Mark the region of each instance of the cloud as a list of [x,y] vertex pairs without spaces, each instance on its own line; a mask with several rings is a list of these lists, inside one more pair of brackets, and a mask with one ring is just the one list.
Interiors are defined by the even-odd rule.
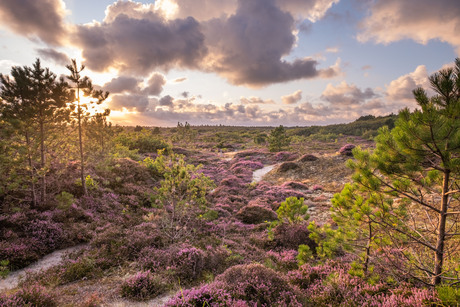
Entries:
[[70,64],[70,58],[64,53],[54,50],[56,49],[48,48],[43,48],[41,49],[36,49],[37,53],[42,57],[53,61],[57,64],[64,66]]
[[158,96],[163,90],[163,87],[166,83],[166,79],[162,74],[158,73],[153,73],[150,77],[147,82],[147,87],[143,89],[143,93],[150,95]]
[[201,31],[201,25],[193,18],[167,20],[149,6],[144,7],[139,3],[119,1],[107,8],[105,20],[101,23],[96,22],[91,24],[77,26],[76,41],[77,45],[83,49],[83,56],[88,67],[96,71],[105,71],[112,67],[120,71],[144,76],[156,69],[168,70],[173,67],[190,68],[197,68],[200,61],[205,56],[207,51],[204,45],[204,36]]
[[339,0],[277,0],[277,4],[279,5],[281,9],[288,12],[297,18],[302,19],[307,19],[311,21],[311,22],[315,22],[324,17],[326,13],[332,5],[339,2]]
[[271,99],[263,100],[263,99],[259,97],[252,96],[248,98],[244,97],[242,97],[240,98],[240,102],[243,104],[275,104],[275,102]]
[[169,95],[167,95],[163,97],[159,100],[159,105],[161,106],[165,106],[172,107],[173,105],[174,98],[171,96]]
[[131,93],[135,93],[139,92],[140,88],[139,87],[140,80],[133,77],[123,76],[119,76],[121,77],[114,78],[109,82],[105,84],[104,84],[103,88],[111,93],[121,93],[126,92]]
[[183,82],[187,80],[187,77],[180,77],[182,78],[178,78],[174,80],[173,79],[173,83],[179,83]]
[[7,28],[16,33],[32,39],[39,39],[46,43],[53,45],[61,45],[66,35],[68,30],[64,20],[66,14],[65,5],[62,0],[24,0],[18,1],[4,0],[0,0],[0,23],[3,27]]
[[326,88],[321,95],[321,99],[325,100],[333,105],[353,105],[362,104],[366,100],[376,97],[377,95],[371,88],[367,88],[364,90],[359,89],[356,85],[352,84],[350,85],[343,81],[339,85],[335,86],[328,84]]
[[207,70],[215,72],[227,79],[231,83],[237,85],[245,85],[251,87],[259,87],[274,83],[280,83],[298,79],[321,78],[329,78],[337,75],[337,71],[331,67],[326,69],[317,69],[318,62],[310,58],[302,58],[289,62],[282,58],[289,54],[294,46],[296,40],[294,19],[290,13],[282,11],[276,4],[275,0],[256,0],[246,1],[240,0],[236,13],[227,18],[215,19],[203,24],[209,53],[205,65]]
[[405,39],[411,39],[417,42],[424,44],[431,40],[436,39],[448,43],[456,48],[458,54],[460,55],[460,35],[457,34],[460,27],[460,2],[449,0],[430,1],[432,0],[377,0],[372,3],[370,9],[370,14],[362,22],[360,26],[361,30],[357,37],[360,42],[373,41],[379,43],[386,44]]
[[115,110],[121,110],[126,109],[131,111],[144,112],[146,111],[149,105],[149,99],[143,95],[131,94],[119,94],[117,95],[113,95],[111,101],[109,105],[110,109]]
[[283,96],[281,98],[283,103],[286,104],[295,104],[299,102],[302,98],[302,92],[301,90],[297,90],[297,91],[289,95]]
[[402,76],[390,82],[390,83],[387,87],[387,93],[388,99],[395,101],[411,102],[415,103],[414,97],[412,91],[418,87],[422,87],[428,89],[430,85],[429,85],[427,69],[424,65],[420,65],[412,72]]

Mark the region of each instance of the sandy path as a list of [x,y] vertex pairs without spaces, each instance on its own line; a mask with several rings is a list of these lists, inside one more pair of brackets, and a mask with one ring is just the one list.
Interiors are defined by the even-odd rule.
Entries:
[[20,280],[22,278],[29,272],[35,273],[41,270],[45,270],[59,264],[63,261],[65,255],[83,248],[87,245],[84,244],[64,249],[54,251],[53,253],[47,255],[36,262],[30,265],[25,268],[15,271],[11,272],[5,279],[0,279],[0,291],[11,289],[17,287]]

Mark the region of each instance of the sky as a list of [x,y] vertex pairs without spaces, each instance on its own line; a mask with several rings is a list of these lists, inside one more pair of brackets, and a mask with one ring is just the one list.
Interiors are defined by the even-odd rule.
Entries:
[[460,53],[460,0],[178,0],[134,1],[117,0],[0,0],[0,73],[8,74],[14,65],[31,66],[37,57],[57,75],[69,74],[65,66],[72,58],[87,66],[83,72],[97,87],[110,92],[109,98],[101,108],[111,108],[110,122],[121,125],[174,126],[179,122],[188,122],[193,125],[304,126],[349,122],[368,114],[377,116],[395,113],[406,107],[417,107],[411,91],[419,86],[429,90],[428,76],[440,69],[451,66]]

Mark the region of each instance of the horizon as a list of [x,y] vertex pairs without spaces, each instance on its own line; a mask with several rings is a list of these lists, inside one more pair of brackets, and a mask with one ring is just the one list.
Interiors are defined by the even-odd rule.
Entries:
[[[460,55],[460,41],[455,30],[460,24],[460,3],[454,0],[446,0],[435,2],[410,0],[402,2],[395,0],[317,0],[305,2],[294,0],[181,0],[133,1],[45,0],[41,1],[27,0],[19,2],[2,0],[0,4],[0,36],[2,40],[0,51],[0,73],[9,74],[12,66],[31,66],[36,58],[40,58],[44,67],[48,67],[59,76],[68,73],[65,67],[73,57],[87,66],[82,75],[88,75],[98,87],[111,93],[103,106],[111,109],[110,122],[123,126],[173,127],[179,122],[188,122],[192,125],[263,127],[302,127],[349,123],[365,115],[384,116],[406,107],[413,109],[416,105],[411,91],[418,87],[429,90],[428,75],[453,64],[454,59]],[[418,14],[412,13],[415,6]]]

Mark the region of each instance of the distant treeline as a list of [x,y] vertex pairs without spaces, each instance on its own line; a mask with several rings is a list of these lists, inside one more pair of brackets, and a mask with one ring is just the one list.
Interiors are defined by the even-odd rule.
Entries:
[[301,128],[296,128],[295,135],[304,136],[310,136],[316,134],[338,134],[354,136],[376,135],[377,130],[381,127],[388,126],[391,130],[394,126],[398,115],[390,114],[391,115],[377,117],[370,115],[362,116],[353,122],[345,124],[336,124],[325,126],[313,126]]

